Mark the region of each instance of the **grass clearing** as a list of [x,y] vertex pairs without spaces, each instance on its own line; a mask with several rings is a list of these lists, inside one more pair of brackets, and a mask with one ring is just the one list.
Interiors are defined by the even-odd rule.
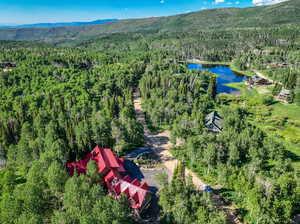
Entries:
[[269,135],[274,137],[285,146],[289,157],[291,158],[293,166],[300,171],[300,107],[294,104],[290,104],[274,101],[270,103],[268,102],[271,95],[271,87],[265,87],[268,91],[262,94],[259,90],[260,87],[250,88],[243,83],[232,83],[227,86],[239,89],[242,94],[238,97],[232,97],[232,101],[229,103],[233,106],[242,106],[246,108],[250,112],[249,121],[263,130]]
[[231,70],[239,74],[246,76],[251,77],[255,75],[255,73],[251,71],[243,71],[239,70],[236,66],[233,65],[233,63],[230,63],[229,66]]
[[203,64],[219,65],[228,65],[229,67],[230,63],[231,62],[216,62],[201,60],[193,59],[191,60],[187,60],[188,63]]

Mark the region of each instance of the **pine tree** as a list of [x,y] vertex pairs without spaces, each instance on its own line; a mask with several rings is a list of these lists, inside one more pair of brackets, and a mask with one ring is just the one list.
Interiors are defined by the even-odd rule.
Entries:
[[277,83],[276,83],[272,91],[272,95],[275,96],[277,96],[280,92],[282,88],[282,85],[281,85]]
[[45,176],[46,176],[48,185],[50,189],[55,195],[59,195],[63,192],[65,183],[67,179],[67,174],[65,171],[64,167],[60,165],[57,161],[53,161],[55,162],[52,162]]
[[295,94],[293,90],[292,91],[291,89],[290,94],[287,99],[288,103],[293,103],[294,102]]
[[98,171],[97,163],[95,161],[91,160],[92,161],[88,162],[87,167],[87,175],[91,183],[96,183],[100,181],[100,179],[101,179],[99,174]]
[[300,106],[300,77],[298,77],[297,82],[297,83],[295,91],[294,102],[298,105]]
[[212,99],[215,99],[217,93],[216,82],[216,78],[215,76],[211,76],[210,81],[209,79],[209,84],[207,92],[209,97]]

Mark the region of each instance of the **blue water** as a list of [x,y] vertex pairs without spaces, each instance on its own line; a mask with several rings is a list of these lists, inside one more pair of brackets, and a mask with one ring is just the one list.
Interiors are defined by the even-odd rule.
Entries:
[[210,72],[218,75],[217,80],[216,78],[217,86],[217,93],[219,93],[238,94],[239,90],[238,89],[226,86],[223,84],[236,83],[242,82],[247,79],[246,78],[246,77],[235,72],[231,70],[228,66],[220,65],[210,65],[192,64],[188,64],[188,69],[193,69],[209,71]]

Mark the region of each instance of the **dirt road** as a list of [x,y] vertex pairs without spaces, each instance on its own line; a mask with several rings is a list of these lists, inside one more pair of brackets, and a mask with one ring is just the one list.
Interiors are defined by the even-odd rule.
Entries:
[[[145,122],[145,117],[141,107],[141,99],[139,95],[139,91],[135,91],[134,94],[134,103],[137,119],[138,120],[143,124],[144,128],[145,137],[146,143],[150,145],[155,151],[159,156],[163,164],[166,168],[168,172],[168,177],[172,177],[174,169],[175,169],[178,163],[178,160],[174,157],[173,157],[169,151],[169,150],[172,146],[172,145],[169,140],[170,136],[170,131],[166,131],[156,134],[152,134],[148,128]],[[188,175],[192,176],[193,181],[195,185],[198,189],[203,189],[204,184],[194,173],[187,169],[186,171],[186,175]]]
[[[134,94],[134,104],[136,115],[137,120],[143,124],[145,136],[146,143],[152,147],[160,158],[163,164],[166,168],[169,179],[173,177],[173,172],[179,161],[168,151],[172,146],[169,140],[170,138],[170,131],[166,131],[159,133],[155,134],[151,133],[146,124],[145,120],[145,116],[142,110],[140,93],[138,89],[135,89]],[[228,223],[233,224],[239,224],[241,223],[238,219],[234,214],[234,209],[230,206],[226,206],[224,202],[220,196],[213,194],[213,200],[216,206],[223,210],[227,216]],[[194,184],[198,189],[202,190],[205,183],[194,173],[190,170],[186,168],[186,175],[191,176]]]
[[253,70],[254,73],[258,76],[263,78],[267,80],[269,80],[269,82],[273,83],[271,84],[278,83],[282,85],[282,83],[278,81],[275,81],[271,79],[268,77],[267,77],[261,72],[257,70]]

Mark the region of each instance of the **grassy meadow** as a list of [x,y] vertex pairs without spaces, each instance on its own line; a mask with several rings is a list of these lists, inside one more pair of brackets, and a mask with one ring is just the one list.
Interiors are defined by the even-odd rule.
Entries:
[[249,121],[259,127],[263,130],[269,135],[274,137],[285,145],[287,151],[292,161],[294,166],[300,170],[300,107],[295,104],[289,104],[282,102],[276,101],[276,99],[272,97],[271,92],[272,87],[254,87],[253,89],[249,89],[244,83],[232,83],[232,84],[227,85],[238,89],[241,91],[241,95],[236,98],[232,97],[234,99],[229,103],[233,106],[241,105],[245,107],[250,113],[249,117]]

